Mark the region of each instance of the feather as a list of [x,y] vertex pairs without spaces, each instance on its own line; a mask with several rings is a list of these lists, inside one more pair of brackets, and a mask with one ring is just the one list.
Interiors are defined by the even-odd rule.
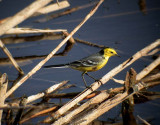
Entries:
[[45,66],[42,68],[68,68],[70,66],[67,64],[60,64],[58,65],[51,65]]

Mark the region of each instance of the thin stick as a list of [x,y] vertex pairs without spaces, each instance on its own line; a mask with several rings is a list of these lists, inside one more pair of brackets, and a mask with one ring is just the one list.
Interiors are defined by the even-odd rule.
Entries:
[[51,4],[38,10],[33,16],[37,16],[42,14],[46,14],[50,12],[58,11],[58,10],[66,8],[70,6],[69,2],[65,0],[64,1],[60,1],[57,5],[57,3]]
[[38,99],[43,97],[44,96],[46,95],[44,94],[48,94],[58,89],[68,82],[69,81],[63,81],[60,83],[56,84],[52,86],[46,90],[44,91],[46,92],[37,93],[39,94],[33,95],[28,97],[26,102],[29,103],[34,101]]
[[9,104],[5,104],[1,106],[0,105],[0,110],[3,109],[14,109],[27,108],[40,108],[40,106],[31,105],[19,106],[20,105],[10,106]]
[[[140,82],[140,83],[133,85],[133,88],[136,88],[137,91],[135,91],[131,94],[129,96],[127,91],[122,94],[118,94],[114,97],[101,104],[100,105],[100,106],[91,111],[86,113],[86,115],[84,112],[84,115],[79,117],[74,121],[70,122],[70,124],[75,124],[80,122],[81,121],[85,121],[81,123],[81,125],[90,123],[92,121],[97,118],[104,113],[108,111],[112,108],[114,107],[126,99],[131,97],[131,96],[147,86],[148,87],[152,85],[150,84],[146,84],[146,86],[144,85]],[[154,61],[148,66],[141,71],[145,71],[143,70],[147,68],[147,70],[148,71],[143,73],[143,77],[147,75],[149,71],[150,73],[152,70],[152,68],[148,68],[153,64],[156,64],[154,63],[158,61],[156,60]],[[140,71],[140,73],[138,75],[142,73]]]
[[[47,95],[53,92],[54,91],[58,90],[58,89],[63,87],[61,86],[63,86],[69,81],[63,81],[57,84],[55,84],[44,91],[34,95],[32,95],[28,97],[27,96],[26,103],[26,104],[30,103],[40,98],[45,97],[43,96],[49,97],[45,95]],[[13,102],[9,103],[5,103],[5,105],[3,105],[4,107],[7,106],[5,107],[12,106],[14,107],[15,106],[19,107],[20,100],[18,99]],[[2,107],[1,105],[0,107]]]
[[[58,106],[53,106],[53,107],[41,110],[41,111],[36,112],[30,116],[24,117],[23,117],[19,123],[21,124],[33,118],[37,117],[41,115],[48,114],[46,113],[52,112],[58,108]],[[34,107],[37,108],[39,107]]]
[[64,11],[65,12],[55,13],[47,16],[47,18],[45,17],[44,19],[44,17],[35,21],[36,22],[40,23],[48,21],[52,19],[54,19],[58,17],[64,16],[65,15],[70,14],[76,11],[87,8],[96,4],[98,2],[95,2],[91,3],[84,5],[72,8]]
[[26,75],[14,86],[7,92],[5,96],[6,98],[10,95],[21,85],[31,76],[39,70],[52,56],[53,58],[53,56],[66,42],[72,37],[74,33],[78,31],[81,26],[94,14],[100,5],[104,0],[101,0],[93,10],[91,10],[91,11],[82,21],[70,34],[70,35],[67,36],[54,50],[43,60],[38,64]]
[[[157,46],[160,45],[160,39],[157,40],[153,43],[141,50],[135,54],[130,58],[118,66],[113,69],[100,79],[101,83],[105,84],[108,81],[115,75],[121,71],[125,68],[132,64],[135,61],[140,58],[144,55],[145,55],[151,50]],[[60,116],[66,112],[74,106],[80,101],[88,95],[93,91],[100,87],[100,84],[97,82],[95,82],[91,85],[92,89],[87,89],[85,90],[77,96],[67,103],[57,111],[56,112],[56,118],[60,117]],[[50,119],[49,117],[48,119]]]
[[8,30],[20,23],[29,17],[42,7],[46,5],[53,0],[37,0],[31,4],[24,9],[22,10],[12,17],[8,19],[3,23],[0,25],[0,30],[1,28],[0,32],[0,36],[2,35]]
[[97,104],[103,101],[110,96],[109,95],[107,92],[104,91],[102,92],[96,96],[85,103],[73,111],[68,114],[64,117],[62,117],[55,122],[54,125],[58,125],[67,124],[70,120],[71,122],[71,119],[79,113],[83,111],[87,108],[92,107],[92,106]]
[[12,63],[19,73],[23,75],[24,73],[22,69],[20,67],[12,56],[12,55],[8,49],[6,47],[0,39],[0,46],[8,57]]
[[110,78],[115,82],[116,82],[120,84],[124,84],[125,81],[123,80],[119,80],[114,78]]
[[156,53],[160,51],[160,48],[157,48],[155,49],[146,55],[146,56],[150,56],[155,54]]
[[[0,107],[4,105],[5,101],[6,98],[2,95],[5,95],[7,90],[8,85],[8,81],[7,74],[3,74],[0,78]],[[0,125],[1,123],[2,116],[3,112],[3,109],[0,109]]]
[[100,48],[104,48],[105,46],[104,45],[100,45],[86,41],[78,39],[79,38],[74,38],[77,42],[85,44],[96,47]]
[[[60,4],[54,3],[49,5],[42,8],[41,8],[34,13],[31,17],[34,16],[38,16],[44,14],[50,13],[51,12],[58,11],[58,10],[66,8],[70,6],[69,2],[65,0],[66,1],[62,1],[58,3]],[[13,17],[8,17],[0,20],[0,24],[4,23],[5,22],[10,18],[11,18]]]
[[[141,80],[142,78],[145,77],[145,75],[149,74],[150,71],[153,70],[154,68],[157,67],[158,65],[160,65],[160,57],[159,57],[154,61],[154,63],[152,63],[140,72],[136,77],[137,80]],[[144,75],[144,74],[146,74]]]
[[151,82],[151,81],[160,79],[160,73],[157,73],[157,74],[146,77],[141,80],[144,82]]
[[[98,117],[106,112],[118,104],[122,102],[119,101],[123,99],[126,97],[127,97],[128,93],[126,92],[122,94],[118,94],[114,97],[105,101],[102,103],[98,105],[97,106],[97,107],[88,111],[76,119],[75,119],[69,123],[71,124],[69,125],[77,125],[75,124],[82,125],[86,125],[88,124],[96,118],[94,117],[98,118]],[[52,125],[54,125],[53,123]]]
[[48,29],[39,29],[25,28],[12,28],[8,30],[5,34],[23,34],[36,33],[48,33],[59,32],[63,32],[68,30],[65,29],[58,29],[54,30]]
[[15,36],[5,37],[0,40],[2,40],[4,44],[10,44],[19,43],[30,42],[34,42],[35,41],[36,42],[42,40],[47,40],[45,39],[49,40],[53,40],[62,39],[63,37],[61,33],[57,34],[53,33],[48,33],[50,34],[47,33],[43,33],[45,34],[36,35],[30,36],[32,35],[28,36],[17,36],[13,37]]
[[146,125],[152,125],[149,123],[138,115],[136,116]]
[[97,104],[97,107],[88,111],[84,112],[83,115],[82,115],[79,117],[70,122],[70,125],[77,125],[75,124],[82,125],[86,125],[90,123],[91,122],[96,119],[103,114],[108,111],[122,102],[126,99],[127,99],[132,96],[136,93],[146,87],[143,85],[142,84],[142,83],[139,83],[135,85],[137,90],[138,91],[135,91],[132,93],[128,95],[128,92],[127,91],[123,93],[120,93],[115,96],[114,97],[107,100],[99,104]]

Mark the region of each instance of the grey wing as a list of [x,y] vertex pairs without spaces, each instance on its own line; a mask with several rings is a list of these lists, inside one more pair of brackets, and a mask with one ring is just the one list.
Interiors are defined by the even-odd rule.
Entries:
[[80,67],[78,66],[82,67],[80,66],[86,67],[95,66],[101,62],[102,62],[103,58],[103,57],[96,54],[97,55],[94,55],[84,58],[80,60],[75,61],[69,64],[74,67]]

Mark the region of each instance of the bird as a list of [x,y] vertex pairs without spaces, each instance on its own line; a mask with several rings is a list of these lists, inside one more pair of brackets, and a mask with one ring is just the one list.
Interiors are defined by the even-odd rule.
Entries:
[[108,47],[106,47],[100,50],[100,51],[96,53],[86,57],[79,60],[74,61],[69,63],[64,64],[52,65],[45,66],[42,68],[70,68],[81,71],[82,72],[82,76],[81,74],[85,87],[88,88],[86,81],[84,77],[85,74],[88,75],[88,76],[96,81],[99,81],[89,74],[87,73],[90,72],[91,72],[99,70],[104,67],[107,63],[110,57],[115,56],[121,57],[117,54],[117,53],[115,49]]

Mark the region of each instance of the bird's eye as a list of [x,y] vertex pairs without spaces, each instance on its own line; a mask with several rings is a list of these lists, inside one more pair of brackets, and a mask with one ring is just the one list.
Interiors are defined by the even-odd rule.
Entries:
[[114,54],[113,53],[112,50],[110,53]]

